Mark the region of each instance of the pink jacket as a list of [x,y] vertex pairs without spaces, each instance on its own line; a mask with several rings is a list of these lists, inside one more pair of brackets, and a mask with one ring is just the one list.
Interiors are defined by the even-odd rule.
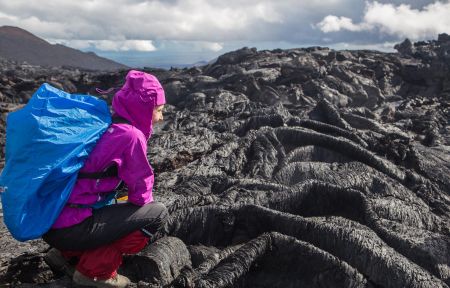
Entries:
[[[118,177],[102,179],[78,179],[67,203],[91,205],[100,200],[109,192],[113,191],[122,179],[128,187],[128,202],[141,206],[153,201],[152,191],[154,180],[153,171],[147,159],[147,142],[152,133],[152,118],[154,106],[165,104],[165,97],[163,89],[160,83],[153,75],[138,71],[132,70],[127,74],[125,85],[115,95],[112,104],[115,114],[129,121],[131,125],[127,124],[112,124],[102,136],[80,171],[85,172],[100,172],[111,165],[116,164],[118,168]],[[62,228],[71,226],[79,223],[92,215],[92,208],[76,208],[65,206],[52,228]]]

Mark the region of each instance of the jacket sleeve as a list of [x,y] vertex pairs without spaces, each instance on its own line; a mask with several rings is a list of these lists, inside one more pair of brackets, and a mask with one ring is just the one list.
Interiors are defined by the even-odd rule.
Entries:
[[136,205],[142,206],[143,205],[153,201],[152,191],[154,180],[154,174],[152,168],[149,163],[147,157],[147,143],[145,139],[135,134],[132,138],[129,145],[125,149],[122,155],[122,160],[118,168],[118,175],[125,183],[128,187],[128,201]]

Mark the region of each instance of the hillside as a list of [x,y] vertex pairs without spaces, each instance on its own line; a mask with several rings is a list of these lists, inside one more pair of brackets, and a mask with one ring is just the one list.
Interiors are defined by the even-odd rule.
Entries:
[[30,64],[35,65],[50,66],[54,67],[63,66],[74,67],[93,70],[100,70],[105,71],[123,69],[127,68],[127,66],[99,56],[92,52],[84,52],[58,44],[51,44],[40,38],[18,27],[6,26],[0,27],[0,57],[11,60],[21,62],[25,61]]

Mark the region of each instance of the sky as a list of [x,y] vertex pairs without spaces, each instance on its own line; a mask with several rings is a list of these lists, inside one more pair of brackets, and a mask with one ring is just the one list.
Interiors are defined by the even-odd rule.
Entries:
[[85,51],[92,51],[99,55],[133,67],[180,67],[213,60],[220,55],[243,47],[255,47],[259,50],[280,48],[284,49],[314,46],[324,46],[336,49],[373,49],[383,51],[394,51],[393,46],[407,38],[413,41],[437,39],[439,33],[450,33],[450,0],[433,1],[419,0],[377,0],[245,0],[64,0],[0,0],[0,26],[7,25],[20,27],[52,43],[57,43]]

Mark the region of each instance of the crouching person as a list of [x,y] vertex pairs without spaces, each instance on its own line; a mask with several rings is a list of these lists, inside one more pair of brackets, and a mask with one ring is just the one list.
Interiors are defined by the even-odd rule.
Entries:
[[[62,269],[69,274],[73,274],[73,281],[79,285],[99,287],[126,287],[130,282],[128,278],[118,274],[117,270],[121,264],[123,254],[132,254],[141,251],[159,232],[168,217],[168,213],[165,205],[153,201],[152,191],[154,180],[153,171],[147,159],[147,143],[152,133],[153,124],[163,120],[162,113],[165,102],[163,87],[153,75],[138,71],[131,70],[127,75],[125,84],[114,96],[112,105],[114,110],[113,119],[117,119],[102,136],[80,171],[78,179],[67,203],[52,227],[42,238],[53,247],[46,256],[46,262],[53,268]],[[105,205],[111,198],[112,193],[123,180],[128,189],[128,203]],[[76,260],[76,269],[69,265],[68,260]],[[106,174],[97,172],[110,171]]]

